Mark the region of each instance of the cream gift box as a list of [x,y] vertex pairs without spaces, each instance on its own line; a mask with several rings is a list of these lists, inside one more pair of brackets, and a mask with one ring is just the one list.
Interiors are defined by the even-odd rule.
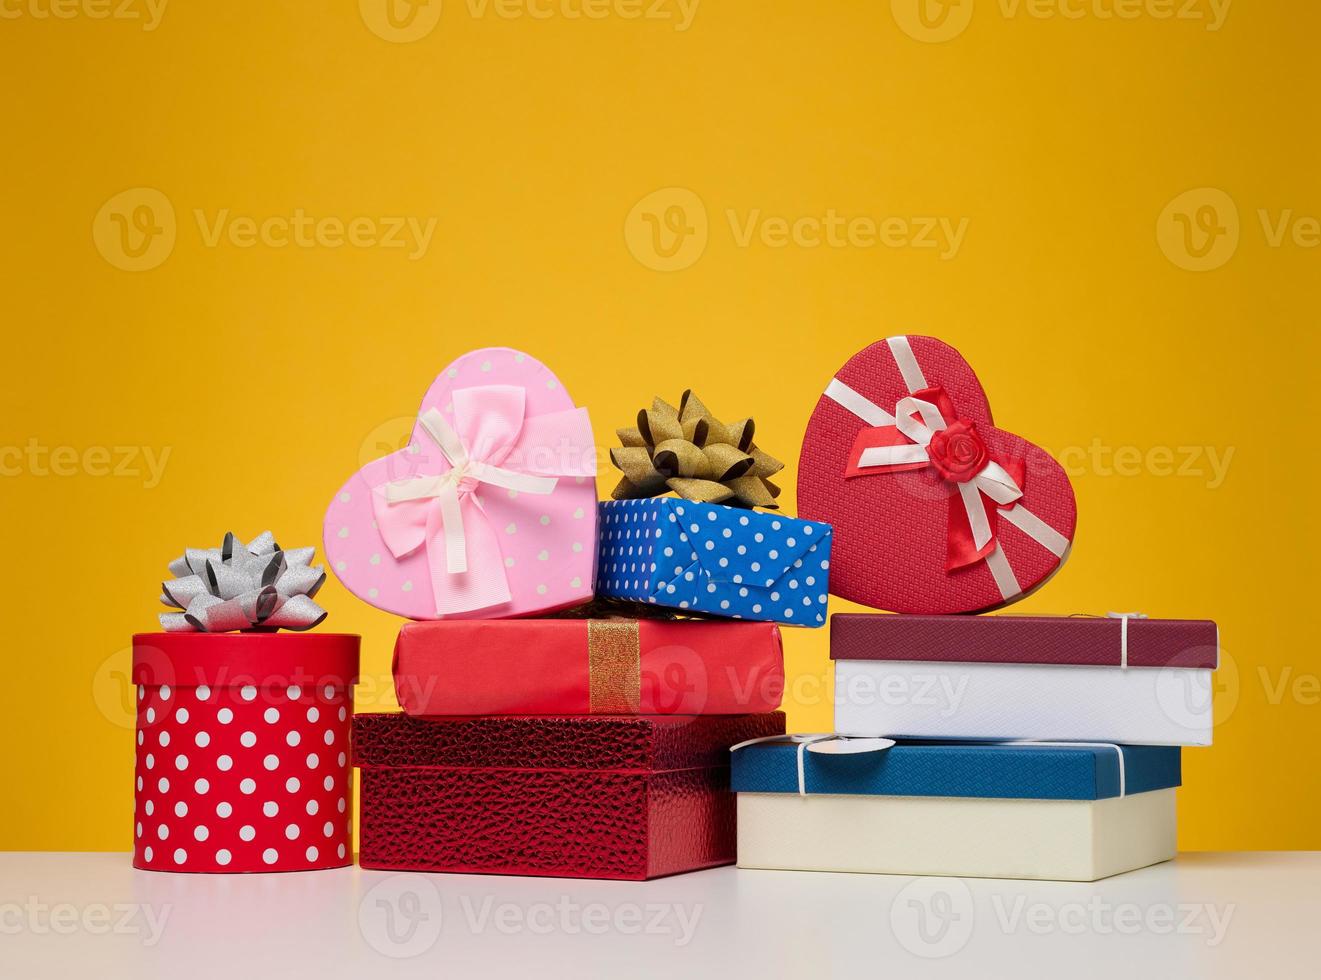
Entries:
[[735,747],[731,786],[738,794],[738,864],[739,868],[1090,881],[1171,859],[1176,849],[1175,788],[1180,782],[1180,748],[1072,743],[898,743],[883,751],[853,752],[852,740],[816,735],[825,742],[761,740]]
[[831,656],[835,663],[835,730],[844,733],[883,733],[892,737],[974,739],[1040,738],[1107,741],[1152,745],[1210,745],[1212,734],[1212,674],[1218,663],[1218,629],[1209,621],[1147,619],[1129,615],[1109,617],[985,616],[978,617],[841,614],[831,617]]

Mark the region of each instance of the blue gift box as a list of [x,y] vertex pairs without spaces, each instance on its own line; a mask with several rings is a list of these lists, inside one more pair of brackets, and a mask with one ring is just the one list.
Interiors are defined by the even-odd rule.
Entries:
[[596,592],[600,595],[731,617],[813,627],[825,624],[828,594],[828,575],[832,530],[827,524],[731,507],[663,497],[600,503],[600,544]]
[[[1181,782],[1180,748],[1176,746],[1126,746],[1079,744],[900,742],[887,750],[852,754],[802,753],[804,789],[810,794],[965,797],[1052,800],[1097,800],[1180,786]],[[731,787],[735,792],[798,793],[799,744],[785,741],[746,746],[732,753]]]

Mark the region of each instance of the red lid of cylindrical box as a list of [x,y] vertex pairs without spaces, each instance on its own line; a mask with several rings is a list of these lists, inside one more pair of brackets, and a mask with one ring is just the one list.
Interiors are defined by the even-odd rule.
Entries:
[[133,635],[132,683],[151,687],[166,684],[176,687],[227,687],[252,685],[260,688],[286,687],[290,684],[352,686],[358,678],[360,636],[352,634],[268,632],[237,633],[145,633]]
[[938,616],[879,614],[835,614],[831,620],[831,658],[835,660],[863,660],[1056,665],[1215,669],[1218,663],[1218,627],[1213,621],[1157,619],[1128,617],[1126,626],[1120,617],[1076,616]]

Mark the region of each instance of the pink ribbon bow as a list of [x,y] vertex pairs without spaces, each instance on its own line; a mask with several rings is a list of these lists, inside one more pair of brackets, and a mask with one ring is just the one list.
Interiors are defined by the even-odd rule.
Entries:
[[423,463],[423,468],[439,464],[440,472],[389,482],[373,489],[372,504],[380,535],[395,558],[403,558],[425,545],[438,617],[508,603],[511,595],[499,540],[483,508],[481,497],[485,485],[521,494],[550,495],[561,476],[586,476],[595,473],[591,431],[585,408],[526,417],[526,390],[521,386],[491,385],[453,391],[453,427],[435,407],[420,414],[419,424],[444,457]]

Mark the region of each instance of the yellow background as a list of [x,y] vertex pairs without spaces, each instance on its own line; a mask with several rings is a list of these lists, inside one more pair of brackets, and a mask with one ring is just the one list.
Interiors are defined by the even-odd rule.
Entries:
[[[180,549],[272,528],[287,546],[317,542],[328,497],[360,462],[399,439],[431,378],[459,352],[493,343],[518,347],[545,359],[592,417],[604,446],[647,398],[694,387],[719,415],[755,414],[762,446],[792,461],[821,387],[854,351],[893,332],[932,333],[957,345],[982,375],[1000,423],[1065,456],[1076,479],[1081,522],[1072,560],[1051,585],[1016,612],[1128,611],[1219,620],[1226,651],[1214,748],[1186,751],[1179,842],[1189,849],[1318,847],[1317,494],[1317,250],[1316,3],[1234,2],[1222,24],[1159,15],[1188,3],[1140,2],[1072,0],[1067,10],[973,0],[917,18],[916,1],[701,0],[687,27],[620,0],[575,17],[583,0],[540,0],[545,19],[460,0],[387,19],[376,1],[169,3],[153,30],[76,1],[53,17],[49,0],[4,0],[0,44],[5,160],[0,187],[6,364],[1,407],[4,780],[0,846],[18,849],[126,849],[131,843],[132,746],[123,676],[130,633],[154,627],[158,581]],[[294,215],[436,220],[424,254],[358,243],[332,247],[333,226],[308,245],[245,244],[243,222],[208,243],[216,220]],[[350,597],[333,578],[321,594],[333,628],[364,634],[364,706],[391,704],[386,670],[396,621]],[[827,632],[787,635],[793,728],[829,727]],[[919,247],[904,235],[939,217],[967,229],[957,250]],[[1207,451],[1182,475],[1161,454],[1187,446],[1233,454],[1219,479]],[[160,231],[138,260],[121,250],[118,221]],[[807,220],[835,213],[852,235],[816,247]],[[136,447],[138,473],[106,473],[101,448]],[[888,219],[889,244],[872,244],[864,221]],[[145,452],[170,453],[156,482]],[[793,514],[794,464],[783,500]]]

